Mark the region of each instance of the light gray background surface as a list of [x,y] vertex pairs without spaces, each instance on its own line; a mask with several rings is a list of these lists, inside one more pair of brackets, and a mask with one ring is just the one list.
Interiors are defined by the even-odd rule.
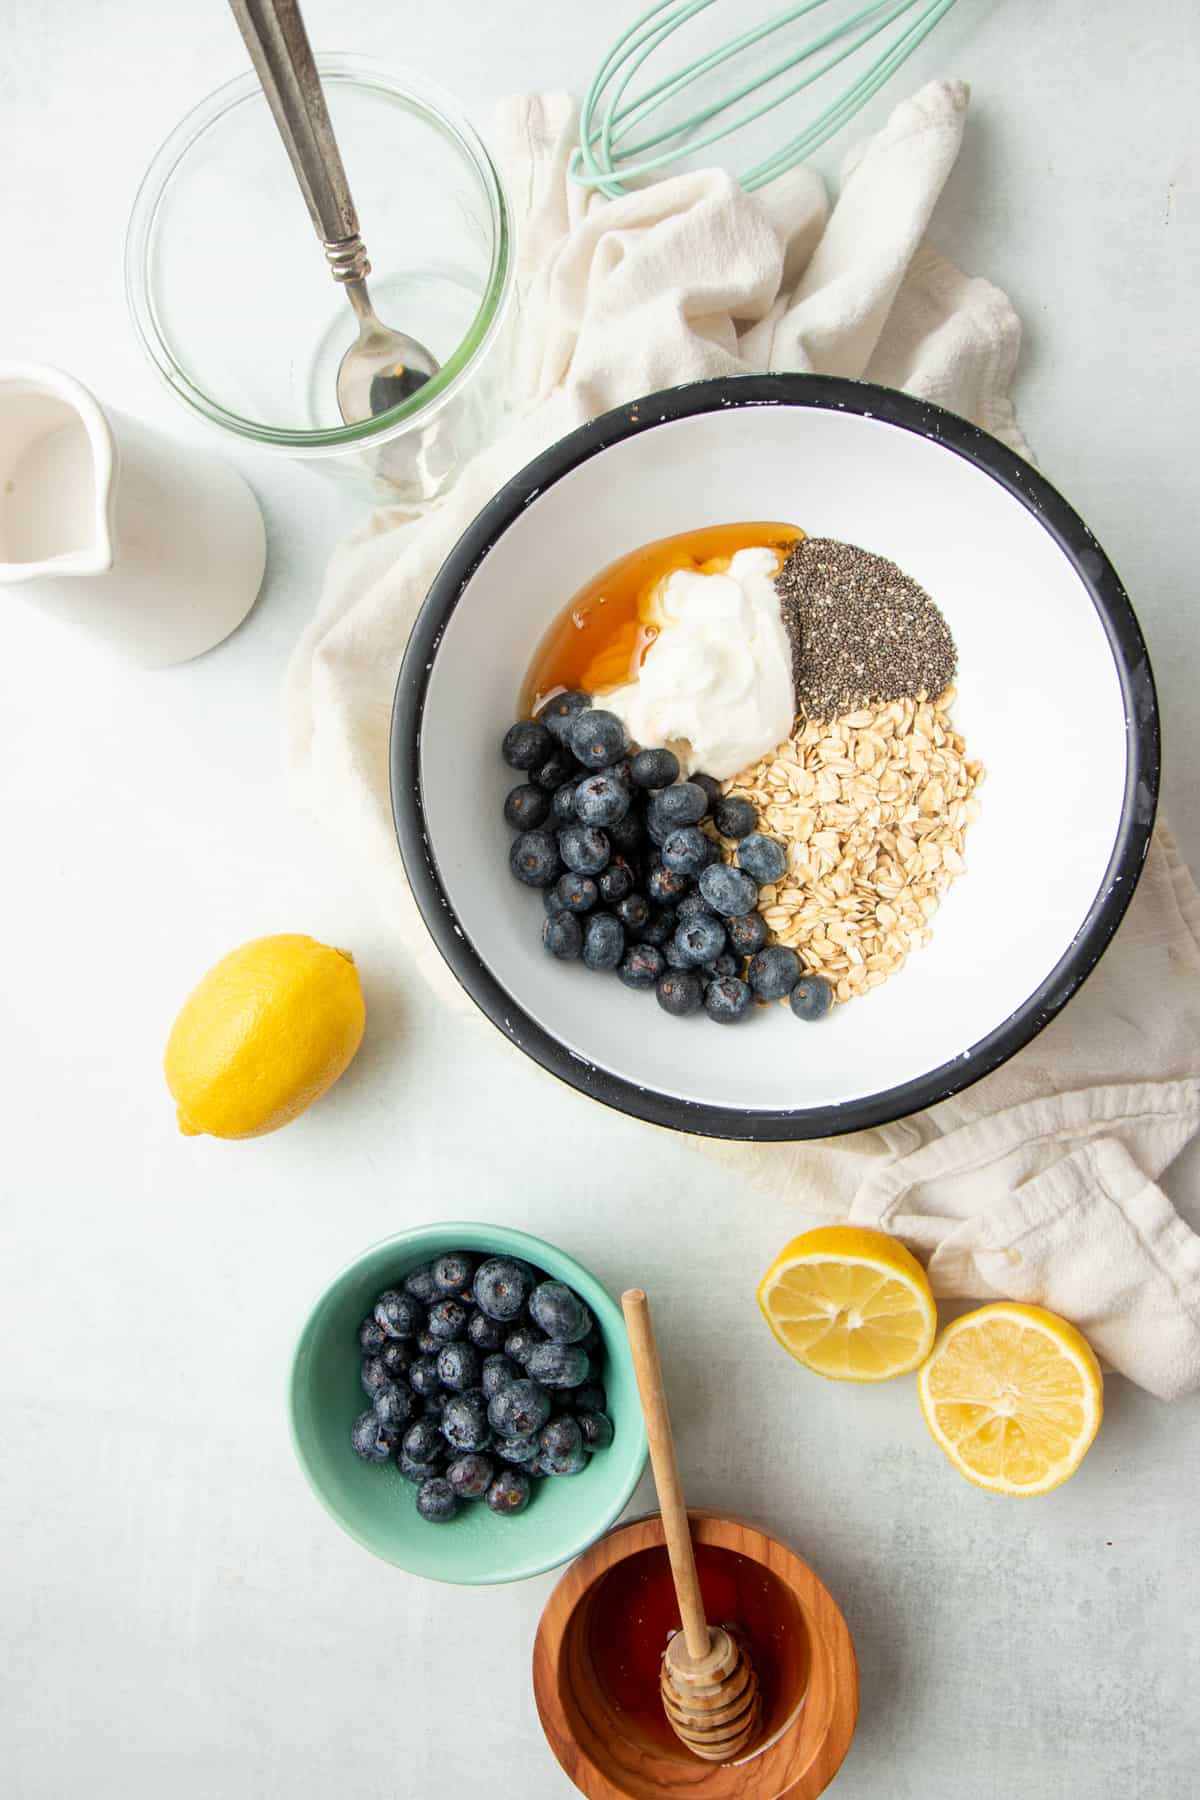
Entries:
[[[572,1791],[542,1743],[528,1685],[528,1648],[551,1579],[479,1593],[423,1586],[371,1559],[334,1529],[304,1487],[287,1442],[282,1400],[289,1349],[312,1293],[346,1257],[403,1224],[450,1215],[503,1219],[562,1240],[615,1288],[637,1278],[654,1294],[691,1496],[759,1516],[808,1555],[846,1609],[863,1665],[861,1727],[834,1790],[839,1800],[1065,1800],[1100,1792],[1132,1800],[1192,1800],[1199,1790],[1200,1404],[1165,1407],[1110,1379],[1103,1435],[1074,1483],[1037,1503],[998,1502],[962,1484],[926,1438],[911,1380],[855,1393],[809,1380],[777,1351],[755,1313],[752,1287],[795,1216],[672,1138],[592,1106],[511,1053],[487,1025],[443,1016],[409,970],[371,902],[287,801],[279,739],[279,681],[348,510],[315,477],[245,454],[272,538],[269,587],[240,634],[198,664],[150,676],[114,670],[11,598],[4,603],[0,682],[1,962],[0,1547],[0,1788],[9,1800],[132,1800],[166,1794],[173,1800],[468,1800],[484,1790],[562,1800]],[[1088,519],[1122,571],[1148,635],[1165,702],[1168,809],[1194,866],[1200,865],[1196,616],[1197,294],[1200,290],[1200,16],[1191,0],[962,1],[889,98],[935,73],[967,76],[976,95],[967,142],[934,225],[938,247],[1009,290],[1028,328],[1017,403],[1042,465]],[[141,361],[123,311],[119,250],[131,193],[154,148],[187,108],[245,61],[220,1],[15,0],[0,13],[0,162],[4,225],[0,355],[58,360],[125,410],[190,429]],[[367,1042],[335,1098],[281,1135],[240,1147],[178,1138],[158,1066],[175,1006],[208,962],[248,936],[304,929],[355,949],[369,1000]],[[521,86],[581,86],[627,6],[309,0],[315,42],[421,68],[460,95],[486,131],[495,96]],[[1199,1224],[1195,1156],[1175,1170],[1170,1190]]]

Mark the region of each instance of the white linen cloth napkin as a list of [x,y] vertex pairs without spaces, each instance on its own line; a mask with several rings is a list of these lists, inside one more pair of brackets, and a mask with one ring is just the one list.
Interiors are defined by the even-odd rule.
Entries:
[[[753,197],[717,169],[679,175],[615,202],[586,194],[565,175],[577,117],[566,96],[531,96],[502,103],[497,148],[519,223],[512,426],[473,461],[450,494],[423,518],[384,507],[333,557],[317,616],[297,649],[285,692],[289,758],[298,795],[358,861],[427,978],[458,1005],[464,1000],[426,935],[405,884],[388,807],[387,743],[394,681],[412,621],[441,562],[480,506],[535,453],[597,413],[658,388],[705,377],[784,369],[834,373],[899,387],[950,407],[1027,455],[1008,396],[1021,330],[1007,297],[988,282],[963,276],[924,242],[925,227],[960,146],[969,94],[962,83],[933,83],[896,109],[884,130],[849,153],[833,210],[817,175],[800,168]],[[1132,907],[1109,954],[1069,1009],[1022,1054],[966,1093],[899,1124],[817,1144],[745,1146],[694,1140],[820,1217],[845,1217],[895,1231],[926,1259],[939,1296],[1004,1295],[1042,1303],[1074,1320],[1111,1365],[1166,1399],[1200,1385],[1200,1241],[1173,1209],[1156,1181],[1200,1124],[1200,897],[1161,827]]]

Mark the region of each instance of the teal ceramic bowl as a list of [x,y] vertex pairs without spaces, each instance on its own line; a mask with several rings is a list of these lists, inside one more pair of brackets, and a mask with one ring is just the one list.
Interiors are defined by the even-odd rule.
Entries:
[[[646,1438],[621,1308],[589,1271],[555,1246],[520,1231],[479,1223],[442,1222],[410,1230],[374,1245],[341,1271],[318,1298],[301,1332],[290,1374],[290,1418],[293,1442],[302,1469],[322,1505],[352,1538],[381,1558],[418,1576],[459,1584],[496,1584],[528,1578],[575,1559],[614,1523],[632,1495],[646,1460]],[[351,1426],[366,1404],[359,1380],[358,1326],[379,1293],[442,1252],[455,1248],[521,1257],[572,1287],[590,1307],[605,1343],[604,1382],[615,1441],[576,1476],[537,1481],[526,1512],[511,1518],[495,1517],[483,1502],[468,1503],[448,1525],[428,1524],[415,1512],[415,1489],[393,1465],[371,1466],[358,1459],[350,1445]]]

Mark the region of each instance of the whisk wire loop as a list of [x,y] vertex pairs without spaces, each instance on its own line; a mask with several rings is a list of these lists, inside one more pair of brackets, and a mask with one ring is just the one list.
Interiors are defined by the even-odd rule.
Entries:
[[[738,83],[731,91],[632,143],[627,141],[636,128],[692,85],[797,21],[830,5],[832,0],[802,0],[751,27],[626,99],[641,69],[666,40],[718,0],[655,0],[612,45],[589,87],[581,109],[580,142],[569,163],[573,180],[615,198],[627,192],[626,182],[665,169],[684,157],[717,143],[806,90],[907,15],[916,14],[848,87],[795,136],[738,177],[743,188],[753,191],[804,160],[850,120],[897,71],[952,6],[956,0],[871,0],[819,30],[767,70]],[[767,94],[730,120],[722,116],[828,50],[833,53],[774,94]]]

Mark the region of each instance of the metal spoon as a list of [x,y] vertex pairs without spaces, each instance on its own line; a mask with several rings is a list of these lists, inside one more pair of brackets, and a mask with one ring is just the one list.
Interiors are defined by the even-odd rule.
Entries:
[[430,352],[412,337],[383,325],[373,311],[365,279],[371,267],[297,0],[230,0],[230,5],[248,49],[327,258],[334,280],[343,284],[358,321],[358,337],[342,357],[335,384],[339,409],[346,424],[356,424],[400,404],[437,372],[440,365]]

